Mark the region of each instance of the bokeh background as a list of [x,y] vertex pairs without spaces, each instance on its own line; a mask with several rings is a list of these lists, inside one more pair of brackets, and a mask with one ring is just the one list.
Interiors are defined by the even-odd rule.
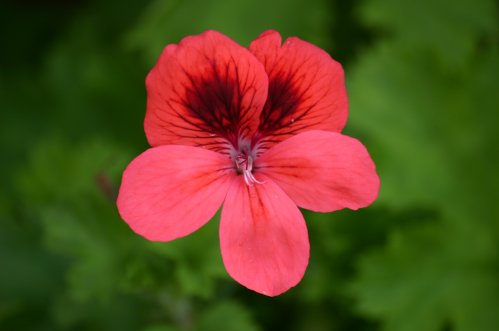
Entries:
[[[0,330],[137,330],[141,331],[278,330],[499,331],[499,19],[497,3],[491,0],[353,0],[241,0],[237,1],[191,0],[74,0],[14,0],[0,3]],[[367,209],[326,214],[305,213],[310,233],[311,259],[304,279],[297,287],[276,298],[268,298],[247,290],[228,277],[221,262],[218,239],[218,217],[194,235],[168,243],[151,243],[134,234],[119,217],[114,203],[122,171],[129,161],[148,147],[143,131],[145,104],[144,79],[165,45],[208,29],[217,29],[246,46],[265,29],[275,28],[285,36],[298,36],[325,49],[345,66],[351,112],[345,133],[359,138],[370,149],[383,183],[379,199]]]

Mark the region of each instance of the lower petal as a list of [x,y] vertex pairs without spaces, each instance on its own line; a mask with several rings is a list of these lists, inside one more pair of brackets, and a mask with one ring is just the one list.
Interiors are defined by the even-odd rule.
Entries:
[[251,290],[270,296],[276,296],[286,291],[297,284],[303,277],[308,263],[309,255],[309,245],[307,229],[302,214],[290,198],[271,180],[263,176],[257,178],[263,184],[247,185],[242,178],[237,178],[229,189],[222,212],[220,228],[220,236],[222,256],[227,271],[234,279]]
[[197,147],[167,145],[149,149],[132,161],[124,172],[117,202],[118,209],[121,216],[135,232],[150,240],[159,241],[169,241],[192,233],[210,220],[222,204],[230,185],[230,174],[233,170],[228,157],[224,155]]
[[368,206],[378,197],[380,182],[373,162],[366,149],[358,140],[335,132],[319,131],[308,131],[292,137],[274,146],[262,155],[256,168],[277,183],[298,206],[318,212],[329,212],[345,208],[356,209]]

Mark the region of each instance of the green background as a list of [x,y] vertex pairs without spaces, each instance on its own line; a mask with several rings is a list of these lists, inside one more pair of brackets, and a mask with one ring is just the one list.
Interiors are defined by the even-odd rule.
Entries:
[[[259,0],[45,1],[2,1],[0,5],[0,330],[134,330],[145,331],[210,330],[291,330],[498,331],[499,327],[499,20],[497,4],[491,0],[431,0],[409,1],[387,0],[336,1],[314,0]],[[267,28],[275,28],[285,37],[294,35],[319,45],[345,66],[351,113],[344,133],[357,137],[367,146],[376,163],[382,183],[379,199],[367,209],[324,214],[305,212],[311,240],[311,260],[302,283],[279,297],[270,298],[251,292],[228,277],[220,260],[217,218],[191,236],[168,243],[151,243],[134,234],[119,218],[114,201],[124,167],[148,146],[142,129],[145,106],[144,78],[166,44],[178,42],[182,37],[209,29],[219,30],[245,46]]]

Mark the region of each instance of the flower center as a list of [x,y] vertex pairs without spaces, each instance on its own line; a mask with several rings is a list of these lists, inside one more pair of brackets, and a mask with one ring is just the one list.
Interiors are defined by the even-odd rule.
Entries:
[[255,159],[255,155],[250,149],[249,147],[243,144],[238,150],[234,150],[232,154],[232,158],[234,161],[236,168],[238,174],[242,174],[247,185],[252,185],[255,183],[259,184],[263,183],[259,181],[254,177],[253,173],[253,167]]

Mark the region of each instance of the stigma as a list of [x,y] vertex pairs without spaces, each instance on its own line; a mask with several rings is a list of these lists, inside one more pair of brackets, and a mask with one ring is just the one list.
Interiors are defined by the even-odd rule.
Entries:
[[259,181],[254,177],[253,173],[253,167],[254,159],[250,152],[242,151],[235,156],[234,160],[236,167],[238,173],[243,175],[244,180],[247,185],[252,186],[254,183],[261,184],[263,183]]

